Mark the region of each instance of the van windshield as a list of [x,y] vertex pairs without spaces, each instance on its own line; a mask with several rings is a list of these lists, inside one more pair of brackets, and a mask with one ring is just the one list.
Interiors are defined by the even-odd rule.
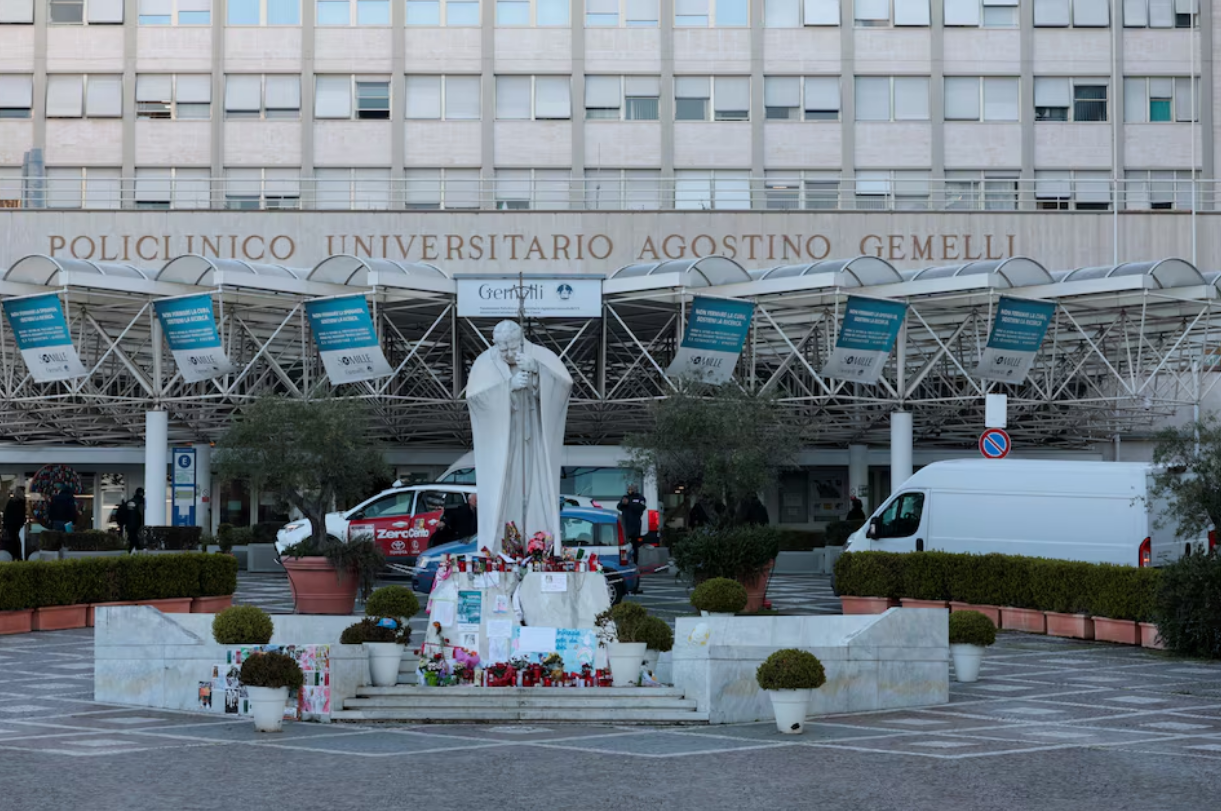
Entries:
[[877,533],[878,538],[896,538],[907,537],[916,533],[920,525],[924,500],[924,494],[918,492],[901,494],[891,503],[881,515]]

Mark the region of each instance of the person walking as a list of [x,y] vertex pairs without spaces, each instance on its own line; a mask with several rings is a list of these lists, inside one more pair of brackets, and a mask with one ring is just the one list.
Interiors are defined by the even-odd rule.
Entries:
[[647,507],[647,503],[635,484],[628,484],[627,493],[620,499],[618,506],[626,538],[631,543],[633,550],[633,560],[638,562],[638,555],[639,549],[642,544],[642,519]]
[[121,529],[127,539],[129,551],[133,551],[140,547],[140,534],[144,524],[145,501],[143,488],[137,488],[134,495],[122,504],[119,511],[119,521]]
[[8,550],[14,561],[24,560],[21,535],[27,519],[25,489],[19,486],[14,489],[5,505],[3,512],[3,530],[5,538],[5,543],[1,548]]
[[53,531],[71,531],[78,518],[78,509],[76,499],[69,484],[64,483],[59,486],[59,490],[51,498],[47,513],[48,520]]

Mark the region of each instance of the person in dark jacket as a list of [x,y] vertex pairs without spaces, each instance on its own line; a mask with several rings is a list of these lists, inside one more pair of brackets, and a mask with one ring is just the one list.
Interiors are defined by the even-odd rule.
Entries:
[[742,500],[738,512],[738,522],[745,525],[752,525],[767,526],[770,522],[770,517],[766,507],[756,494]]
[[10,552],[13,560],[23,560],[22,545],[20,537],[20,533],[25,525],[27,518],[25,491],[23,487],[16,487],[5,504],[3,515],[3,522],[4,544],[1,548]]
[[429,540],[428,548],[455,541],[462,540],[478,534],[477,495],[473,493],[468,496],[466,503],[447,509],[439,520],[436,528]]
[[119,513],[119,523],[122,530],[127,539],[129,550],[133,550],[140,547],[140,536],[144,523],[145,500],[143,488],[137,488],[134,495],[121,505]]
[[70,484],[61,484],[59,490],[51,497],[47,517],[53,531],[65,531],[69,525],[73,525],[77,521],[78,515],[77,503]]
[[850,521],[864,521],[866,517],[861,500],[854,496],[851,499],[851,508],[845,520]]
[[643,529],[643,517],[647,507],[647,503],[635,484],[628,484],[627,493],[619,500],[618,507],[623,525],[625,536],[632,546],[633,552],[633,560],[638,559],[638,552],[642,543]]

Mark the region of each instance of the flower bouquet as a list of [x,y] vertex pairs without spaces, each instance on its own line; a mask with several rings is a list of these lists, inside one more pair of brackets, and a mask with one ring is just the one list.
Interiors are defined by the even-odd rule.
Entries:
[[562,681],[564,677],[564,663],[562,657],[557,653],[550,653],[543,659],[542,664],[544,671],[551,678],[552,682]]
[[529,560],[534,566],[536,571],[540,571],[544,562],[548,556],[553,547],[553,537],[548,533],[539,531],[535,533],[529,540],[527,544],[526,550]]
[[449,677],[451,672],[449,664],[441,653],[437,653],[421,661],[420,668],[424,675],[426,685],[431,686],[438,686]]
[[487,682],[487,686],[492,687],[510,687],[515,686],[517,672],[511,664],[502,662],[491,665],[487,671],[488,678]]
[[522,537],[519,530],[513,522],[506,523],[505,533],[502,544],[502,551],[511,558],[518,559],[523,556],[523,550]]

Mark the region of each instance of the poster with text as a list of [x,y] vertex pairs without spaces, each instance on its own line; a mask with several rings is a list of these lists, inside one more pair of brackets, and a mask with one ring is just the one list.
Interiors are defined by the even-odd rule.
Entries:
[[368,305],[363,294],[307,301],[306,308],[311,329],[328,377],[333,384],[353,383],[388,376],[393,372],[381,349]]
[[15,342],[32,377],[39,383],[75,379],[85,376],[87,372],[74,347],[58,292],[39,295],[4,299],[3,308],[14,335]]
[[821,374],[825,377],[873,385],[878,381],[904,321],[907,306],[904,302],[849,296],[847,301],[835,347]]
[[697,296],[692,301],[682,342],[666,374],[670,376],[695,376],[707,383],[720,385],[729,381],[742,351],[752,321],[754,306],[752,302],[729,299],[721,299]]
[[1055,312],[1056,305],[1051,302],[1026,300],[1002,296],[999,300],[989,337],[975,375],[983,379],[1012,383],[1022,383],[1028,375]]
[[167,343],[184,380],[190,383],[199,382],[230,373],[234,368],[224,353],[214,314],[212,296],[207,293],[155,301],[155,309]]

